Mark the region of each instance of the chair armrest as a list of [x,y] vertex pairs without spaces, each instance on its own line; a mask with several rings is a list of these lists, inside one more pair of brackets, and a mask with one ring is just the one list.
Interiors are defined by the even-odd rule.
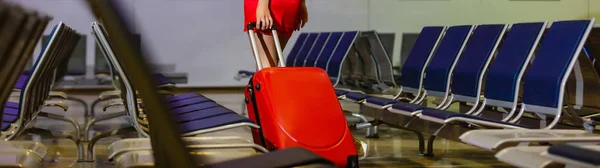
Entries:
[[68,105],[61,101],[58,101],[48,100],[44,102],[44,106],[53,107],[58,107],[64,110],[65,111],[67,111],[69,107]]
[[176,86],[176,85],[172,83],[169,83],[167,84],[158,85],[157,88],[160,90],[171,90],[175,88]]
[[413,100],[413,99],[406,97],[400,97],[398,100],[402,102],[409,102]]
[[113,91],[106,91],[99,94],[99,100],[106,100],[111,99],[120,98],[121,91],[119,90],[115,90]]
[[105,111],[109,108],[115,106],[123,106],[124,104],[124,102],[120,99],[113,99],[109,101],[107,101],[105,102],[103,107],[103,111]]
[[50,98],[57,98],[65,100],[69,97],[68,96],[66,93],[57,91],[53,91],[49,92],[49,94]]

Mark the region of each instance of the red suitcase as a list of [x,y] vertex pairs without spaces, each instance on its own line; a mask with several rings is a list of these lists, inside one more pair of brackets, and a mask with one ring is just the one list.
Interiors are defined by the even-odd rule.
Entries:
[[[249,24],[248,28],[252,46],[259,70],[250,80],[245,92],[246,104],[249,118],[262,127],[253,131],[253,138],[256,143],[270,150],[275,150],[293,147],[302,147],[316,153],[333,162],[340,167],[358,167],[358,158],[353,138],[329,77],[324,70],[314,67],[286,67],[266,68],[262,69],[253,30],[255,24]],[[273,29],[277,50],[281,65],[285,65],[276,30]]]

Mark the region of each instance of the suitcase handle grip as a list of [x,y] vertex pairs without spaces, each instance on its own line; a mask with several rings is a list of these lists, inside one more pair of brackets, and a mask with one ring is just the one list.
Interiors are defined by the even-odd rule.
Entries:
[[[262,61],[259,55],[257,41],[256,43],[256,38],[254,30],[257,24],[256,22],[252,22],[247,25],[247,26],[252,48],[255,58],[257,65],[259,71],[263,68],[262,63]],[[273,36],[277,52],[277,55],[279,59],[279,67],[285,67],[285,60],[277,32],[275,26],[272,26],[271,29]]]
[[[257,23],[255,22],[250,22],[247,26],[247,28],[248,30],[253,29],[256,27],[257,27]],[[276,30],[276,28],[273,24],[273,26],[271,26],[271,30]]]

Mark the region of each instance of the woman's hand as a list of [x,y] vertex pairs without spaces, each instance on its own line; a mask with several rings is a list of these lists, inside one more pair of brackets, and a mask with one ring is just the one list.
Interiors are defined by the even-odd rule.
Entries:
[[269,0],[260,0],[257,7],[256,14],[257,23],[256,27],[261,30],[267,30],[271,28],[273,23],[273,22],[271,14],[269,7]]
[[299,15],[299,28],[303,28],[308,21],[308,13],[305,3],[305,1],[303,0],[300,8]]

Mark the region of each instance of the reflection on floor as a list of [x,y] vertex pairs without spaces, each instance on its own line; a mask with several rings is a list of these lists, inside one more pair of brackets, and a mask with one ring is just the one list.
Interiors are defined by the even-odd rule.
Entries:
[[416,137],[413,133],[396,129],[383,127],[379,129],[380,133],[380,139],[365,139],[363,131],[358,131],[354,133],[355,137],[365,141],[368,145],[367,157],[360,162],[361,167],[375,168],[394,167],[512,167],[498,161],[494,156],[494,153],[467,145],[443,139],[437,139],[434,145],[434,149],[435,156],[431,157],[426,157],[419,154],[418,145],[418,141]]
[[[367,156],[360,161],[360,167],[370,168],[391,167],[511,167],[500,162],[494,158],[494,153],[463,144],[442,139],[436,140],[435,157],[427,157],[419,155],[416,137],[412,133],[385,127],[380,127],[380,139],[366,139],[364,135],[364,130],[355,130],[353,133],[357,138],[362,140],[368,144],[367,152]],[[63,139],[47,139],[45,138],[41,141],[50,148],[50,152],[44,167],[115,167],[115,164],[107,161],[106,154],[108,145],[114,141],[120,139],[120,137],[112,137],[100,141],[95,150],[96,155],[95,162],[88,163],[84,162],[77,162],[77,158],[76,147],[72,141]],[[242,112],[242,94],[204,94],[208,97],[213,99],[231,109],[237,112]],[[73,133],[74,129],[71,125],[62,122],[40,118],[36,127],[49,129],[55,131],[67,133]],[[83,126],[87,121],[83,113],[83,106],[77,103],[69,102],[71,108],[66,112],[50,108],[43,110],[58,114],[65,114],[76,119]],[[98,123],[93,128],[93,133],[106,131],[128,123],[127,118],[124,117]],[[226,131],[208,134],[202,136],[210,136],[229,135],[245,137],[250,139],[249,129],[236,129],[234,130]],[[106,112],[102,112],[101,107],[96,107],[96,117],[123,110],[122,108],[118,107],[110,109]],[[91,103],[96,96],[83,95],[85,96],[77,96]],[[358,106],[349,104],[342,103],[344,109],[358,109]],[[32,135],[32,139],[39,139]]]

